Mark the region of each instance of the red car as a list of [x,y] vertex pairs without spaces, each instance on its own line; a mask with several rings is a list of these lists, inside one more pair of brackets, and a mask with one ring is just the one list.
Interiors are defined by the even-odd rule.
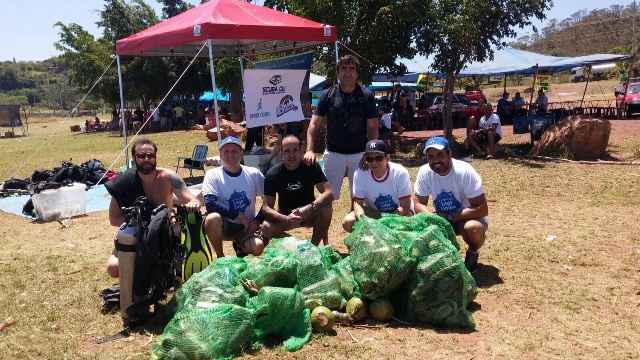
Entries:
[[[474,101],[470,101],[465,95],[458,94],[454,94],[452,105],[452,113],[456,114],[459,113],[464,113],[465,117],[468,118],[472,116],[480,117],[481,115],[478,102]],[[432,112],[441,113],[444,103],[444,98],[441,96],[437,96],[434,101],[433,105],[428,109]]]
[[615,88],[616,100],[616,104],[617,108],[622,109],[626,109],[627,114],[630,115],[634,113],[640,112],[640,82],[632,82],[628,84],[626,96],[624,93],[624,85],[619,86]]
[[466,90],[464,95],[470,101],[474,101],[479,103],[482,102],[486,102],[486,98],[482,92],[481,90]]

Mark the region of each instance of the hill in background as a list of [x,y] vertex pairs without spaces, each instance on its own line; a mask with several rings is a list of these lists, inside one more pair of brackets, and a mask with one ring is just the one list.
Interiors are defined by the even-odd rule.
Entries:
[[637,17],[638,11],[631,3],[629,6],[613,5],[607,9],[581,10],[562,20],[552,19],[538,32],[518,38],[511,46],[524,50],[556,56],[577,56],[598,53],[613,53],[630,54],[632,46],[634,33],[634,17],[636,24],[636,29],[640,31],[640,18]]

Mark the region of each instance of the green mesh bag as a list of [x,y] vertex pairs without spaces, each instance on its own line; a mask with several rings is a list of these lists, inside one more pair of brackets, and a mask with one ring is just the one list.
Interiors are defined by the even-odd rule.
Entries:
[[360,298],[362,295],[355,279],[353,273],[350,263],[350,257],[346,257],[335,264],[332,269],[336,276],[339,284],[340,291],[344,298],[348,300],[355,296]]
[[323,247],[319,247],[319,250],[322,261],[326,269],[330,269],[335,264],[342,260],[342,257],[336,250],[329,246],[325,246]]
[[151,354],[151,359],[228,359],[240,353],[249,343],[254,323],[254,315],[251,310],[232,304],[218,304],[208,309],[187,310],[179,312],[166,326],[163,333],[155,342],[152,347]]
[[442,234],[456,249],[460,248],[456,238],[455,230],[447,220],[435,214],[427,213],[420,213],[410,217],[393,214],[384,214],[382,218],[378,221],[382,224],[393,230],[401,232],[406,236],[416,235],[422,233],[429,227],[435,225],[441,230]]
[[202,309],[211,308],[213,305],[223,303],[244,306],[249,296],[239,282],[241,273],[237,270],[243,268],[244,260],[237,258],[230,258],[231,260],[222,261],[218,260],[207,267],[202,271],[193,275],[176,293],[176,297],[178,305],[178,310],[199,308]]
[[476,283],[457,253],[449,252],[440,252],[421,259],[410,282],[407,309],[409,318],[415,321],[427,323],[435,326],[448,328],[476,329],[471,313],[466,309],[477,293]]
[[363,296],[371,301],[386,296],[401,286],[408,278],[415,265],[415,258],[411,256],[411,248],[403,243],[397,232],[384,225],[380,222],[363,216],[356,223],[353,231],[344,241],[350,252],[350,263],[354,276]]
[[346,305],[346,301],[341,292],[340,282],[338,276],[332,271],[328,273],[326,278],[320,281],[310,285],[302,289],[302,295],[305,301],[305,306],[311,310],[318,306],[325,306],[332,310],[340,310]]
[[296,249],[296,253],[295,255],[299,263],[297,271],[297,286],[299,289],[303,289],[307,287],[323,280],[327,277],[329,269],[326,266],[319,248],[309,242],[302,242]]
[[254,341],[263,342],[269,337],[276,337],[284,340],[283,345],[287,351],[295,351],[300,349],[311,339],[311,332],[310,311],[304,307],[304,301],[299,291],[290,288],[270,287],[265,287],[260,290],[256,296],[249,299],[247,306],[254,311],[255,316]]
[[266,286],[293,287],[296,285],[298,262],[296,258],[288,252],[282,251],[270,251],[261,257],[247,256],[245,260],[247,264],[247,269],[241,275],[242,279],[253,280],[259,288]]

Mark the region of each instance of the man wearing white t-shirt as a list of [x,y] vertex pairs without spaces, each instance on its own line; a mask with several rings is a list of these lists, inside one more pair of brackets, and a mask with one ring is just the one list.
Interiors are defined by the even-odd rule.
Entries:
[[238,257],[248,254],[260,255],[264,247],[263,241],[253,235],[264,218],[255,212],[256,197],[263,195],[264,178],[258,169],[244,166],[240,164],[243,154],[243,150],[240,140],[236,137],[230,136],[220,141],[220,156],[223,166],[207,171],[202,186],[203,195],[208,214],[205,219],[204,224],[205,231],[218,257],[224,257],[222,240],[232,240]]
[[453,226],[457,234],[461,235],[469,247],[465,257],[465,266],[472,272],[477,266],[479,248],[483,245],[488,225],[488,209],[481,178],[475,169],[470,164],[451,158],[449,143],[445,137],[432,137],[426,142],[424,151],[428,163],[419,168],[414,190],[416,198],[415,209],[416,213],[429,212],[427,205],[430,196],[432,197],[435,210],[437,214],[447,219]]
[[353,211],[347,214],[343,222],[343,227],[347,232],[351,232],[354,223],[363,215],[374,217],[379,217],[380,213],[395,213],[406,216],[411,214],[411,184],[408,172],[403,166],[389,161],[389,150],[386,144],[381,140],[371,140],[366,145],[365,152],[359,167],[354,174],[353,197]]
[[501,120],[498,114],[494,113],[491,104],[485,104],[482,109],[483,113],[478,125],[479,129],[472,132],[471,137],[469,141],[474,148],[486,149],[487,153],[487,158],[491,158],[495,157],[496,151],[496,144],[501,140],[502,136]]

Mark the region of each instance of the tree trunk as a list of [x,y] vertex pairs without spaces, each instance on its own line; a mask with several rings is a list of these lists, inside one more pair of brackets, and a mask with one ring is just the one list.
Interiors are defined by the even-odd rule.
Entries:
[[444,93],[445,97],[445,101],[442,113],[443,121],[443,133],[448,139],[452,139],[453,124],[452,113],[453,94],[455,83],[455,74],[451,73],[446,73],[445,91]]
[[239,119],[241,122],[244,116],[242,105],[242,88],[240,82],[235,82],[231,90],[230,103],[231,108],[230,112],[232,115],[232,119]]

